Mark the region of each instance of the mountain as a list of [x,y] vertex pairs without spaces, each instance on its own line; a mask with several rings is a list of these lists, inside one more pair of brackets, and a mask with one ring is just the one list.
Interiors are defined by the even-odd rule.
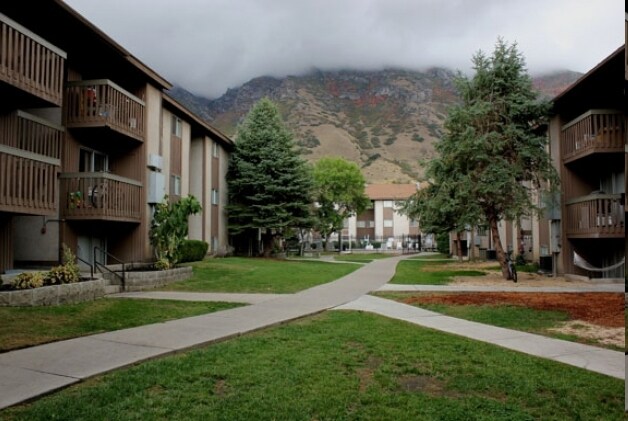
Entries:
[[[458,101],[454,84],[455,72],[441,68],[433,68],[422,72],[396,69],[377,71],[313,71],[306,75],[281,78],[263,77],[256,78],[235,89],[229,89],[222,97],[212,100],[195,96],[179,87],[172,90],[170,94],[198,115],[229,135],[234,135],[237,125],[259,99],[268,97],[277,103],[285,122],[292,129],[301,152],[306,159],[313,161],[326,155],[339,155],[359,164],[367,181],[372,183],[395,182],[413,182],[420,178],[423,172],[420,162],[434,157],[434,143],[440,138],[448,107]],[[576,73],[563,72],[535,79],[535,86],[547,96],[553,96],[578,77]]]

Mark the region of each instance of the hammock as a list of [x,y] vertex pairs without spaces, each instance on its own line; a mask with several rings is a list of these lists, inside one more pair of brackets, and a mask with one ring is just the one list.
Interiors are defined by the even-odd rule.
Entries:
[[592,265],[574,251],[574,265],[583,269],[594,272],[604,272],[616,269],[625,264],[625,257],[623,257],[621,261],[613,265],[601,268],[596,267]]

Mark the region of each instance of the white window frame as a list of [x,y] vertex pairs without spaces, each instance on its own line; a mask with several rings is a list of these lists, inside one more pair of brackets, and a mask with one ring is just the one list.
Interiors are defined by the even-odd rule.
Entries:
[[171,123],[172,125],[171,130],[171,134],[179,138],[182,138],[182,120],[178,117],[176,115],[172,115],[172,119]]
[[212,205],[218,205],[219,203],[219,191],[216,189],[212,189],[211,194],[211,201]]
[[387,219],[383,221],[383,227],[386,228],[392,228],[394,226],[393,221],[392,219]]

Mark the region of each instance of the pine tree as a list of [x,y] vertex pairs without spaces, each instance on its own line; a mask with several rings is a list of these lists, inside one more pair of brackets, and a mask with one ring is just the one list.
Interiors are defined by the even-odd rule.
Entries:
[[549,180],[554,187],[558,179],[546,150],[547,139],[543,127],[551,104],[539,99],[526,72],[524,60],[514,44],[509,46],[500,38],[491,57],[487,57],[479,51],[473,58],[475,75],[470,79],[460,75],[457,81],[461,102],[450,109],[445,125],[445,135],[436,147],[440,157],[430,164],[428,172],[434,179],[435,184],[441,186],[451,185],[445,191],[452,192],[453,204],[459,211],[460,222],[468,222],[463,219],[473,214],[473,207],[477,206],[492,233],[496,252],[504,277],[508,277],[505,254],[498,232],[498,221],[503,219],[514,220],[538,210],[532,199],[531,190],[540,188],[543,182]]
[[301,159],[294,147],[293,136],[283,123],[277,108],[269,99],[262,99],[254,106],[238,129],[235,149],[230,160],[227,178],[229,201],[227,206],[230,234],[237,236],[245,235],[257,238],[258,229],[262,235],[264,256],[270,256],[277,239],[282,237],[288,229],[310,224],[312,184],[312,176],[304,160]]

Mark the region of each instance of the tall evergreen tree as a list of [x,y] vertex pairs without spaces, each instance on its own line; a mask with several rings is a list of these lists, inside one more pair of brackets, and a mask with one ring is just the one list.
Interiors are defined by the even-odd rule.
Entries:
[[288,229],[300,227],[310,222],[313,183],[311,173],[305,161],[301,159],[294,147],[293,136],[283,123],[277,108],[270,100],[265,98],[261,100],[254,106],[238,129],[235,149],[231,157],[227,177],[229,202],[227,206],[230,233],[237,236],[244,234],[256,237],[259,229],[261,231],[264,255],[269,256],[277,239],[285,234]]
[[[532,198],[531,190],[540,188],[542,182],[549,179],[555,187],[558,179],[546,150],[547,138],[542,128],[548,114],[550,103],[539,99],[532,87],[531,80],[526,71],[524,59],[517,49],[516,44],[508,45],[500,38],[490,58],[479,52],[472,58],[475,74],[471,79],[459,75],[457,82],[461,102],[450,109],[445,125],[446,134],[436,147],[440,155],[431,165],[429,172],[434,178],[436,184],[454,183],[455,188],[454,203],[459,208],[464,208],[471,201],[481,212],[491,231],[496,252],[504,277],[508,277],[505,253],[498,232],[498,220],[514,220],[538,210]],[[463,209],[460,215],[469,216]]]

